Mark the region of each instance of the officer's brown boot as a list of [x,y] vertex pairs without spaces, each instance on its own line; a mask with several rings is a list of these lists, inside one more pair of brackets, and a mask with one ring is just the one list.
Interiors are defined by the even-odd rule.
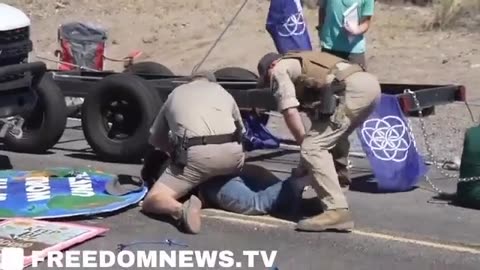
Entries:
[[192,195],[189,200],[183,203],[181,216],[179,221],[182,226],[187,233],[196,234],[200,233],[201,225],[201,213],[202,203],[198,197]]
[[300,231],[309,231],[316,232],[329,230],[348,231],[352,230],[354,226],[353,217],[352,219],[351,212],[347,209],[335,209],[331,210],[328,210],[321,214],[308,218],[302,220],[297,223],[296,229]]

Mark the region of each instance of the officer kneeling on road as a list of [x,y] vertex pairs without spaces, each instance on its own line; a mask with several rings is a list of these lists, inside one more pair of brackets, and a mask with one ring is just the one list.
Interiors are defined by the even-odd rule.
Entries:
[[216,176],[238,174],[243,167],[245,156],[241,142],[241,138],[244,128],[239,109],[234,99],[223,87],[216,83],[214,75],[210,73],[199,73],[192,77],[192,82],[180,86],[174,89],[161,109],[150,130],[151,134],[149,141],[155,148],[166,153],[170,156],[170,162],[165,171],[153,185],[143,202],[142,209],[146,213],[171,215],[187,233],[199,233],[201,226],[201,219],[200,214],[202,205],[200,200],[193,194],[185,203],[181,203],[177,200],[184,196],[201,183]]
[[[381,91],[379,82],[376,77],[364,71],[360,66],[349,63],[342,59],[323,52],[307,51],[309,52],[293,52],[283,55],[272,53],[265,55],[260,61],[258,67],[261,83],[270,86],[277,101],[278,110],[282,113],[287,126],[297,142],[301,147],[301,158],[297,173],[311,177],[311,184],[322,203],[324,212],[315,216],[301,220],[297,225],[297,231],[351,230],[354,225],[346,198],[342,191],[334,160],[341,161],[346,165],[349,149],[348,137],[368,116],[372,112],[375,102],[380,96]],[[312,128],[306,133],[299,111],[304,110],[312,122]]]

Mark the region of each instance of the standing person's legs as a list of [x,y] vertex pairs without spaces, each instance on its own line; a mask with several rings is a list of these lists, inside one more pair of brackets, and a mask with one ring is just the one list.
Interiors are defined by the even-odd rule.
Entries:
[[308,231],[322,231],[330,229],[345,230],[349,230],[353,228],[353,221],[350,214],[347,200],[340,186],[338,177],[332,155],[329,151],[334,148],[337,142],[346,131],[351,121],[343,114],[343,110],[339,108],[331,120],[316,121],[312,121],[312,127],[305,137],[301,147],[301,167],[306,168],[311,181],[312,186],[316,192],[323,206],[324,213],[308,218],[301,220],[297,225],[297,230]]
[[349,164],[349,160],[350,142],[347,136],[343,135],[338,141],[334,148],[330,150],[330,152],[334,161],[336,172],[337,172],[340,185],[343,188],[347,188],[351,185],[351,180],[348,166]]
[[[336,146],[330,151],[333,157],[336,169],[339,177],[340,184],[342,188],[347,188],[351,184],[351,180],[349,171],[348,166],[349,160],[350,142],[348,138],[353,131],[353,130],[347,135],[349,136],[344,136],[338,141]],[[365,70],[367,69],[365,53],[354,53],[332,50],[322,48],[322,51],[326,52],[341,58],[347,60],[352,63],[360,65]]]
[[345,101],[339,105],[334,115],[328,121],[317,121],[312,124],[312,128],[307,134],[301,148],[301,161],[311,174],[312,182],[312,186],[317,193],[324,207],[325,212],[319,215],[302,220],[298,224],[296,229],[310,231],[322,231],[328,229],[333,229],[348,230],[353,228],[353,221],[348,208],[347,200],[340,187],[338,177],[330,150],[336,146],[339,141],[343,137],[347,136],[366,119],[374,107],[375,102],[379,97],[381,92],[379,83],[376,77],[366,72],[359,72],[347,77],[346,82]]
[[349,62],[360,65],[366,72],[367,68],[365,53],[350,53],[348,56],[348,58]]
[[351,134],[358,126],[362,125],[374,109],[377,101],[379,100],[381,93],[381,88],[377,77],[367,72],[357,72],[346,78],[346,90],[345,103],[348,110],[348,114],[352,120],[351,125],[347,131],[347,134]]
[[322,48],[321,50],[324,52],[329,53],[336,56],[349,61],[350,62],[362,66],[365,71],[367,69],[365,53],[354,53],[339,51]]

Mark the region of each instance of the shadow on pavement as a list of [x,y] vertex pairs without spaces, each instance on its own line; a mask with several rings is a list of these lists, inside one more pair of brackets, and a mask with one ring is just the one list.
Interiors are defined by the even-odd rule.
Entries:
[[[367,175],[363,175],[353,178],[349,190],[357,192],[367,193],[374,194],[380,194],[397,193],[395,192],[381,191],[378,187],[378,186],[377,182],[376,182],[373,174],[365,174]],[[417,189],[419,187],[412,187],[411,189],[406,191],[401,191],[404,192],[409,192]]]
[[44,220],[59,222],[75,222],[92,220],[108,218],[111,217],[116,216],[123,213],[135,208],[138,207],[138,204],[133,204],[118,210],[110,212],[104,213],[100,213],[92,215],[85,215],[69,217],[55,218],[46,219]]
[[480,210],[480,206],[470,205],[466,205],[466,203],[461,203],[458,199],[456,191],[455,193],[446,193],[438,194],[432,197],[432,199],[427,202],[434,204],[446,204],[452,206],[466,209],[479,210]]
[[377,184],[374,180],[374,175],[372,174],[367,174],[365,175],[364,175],[353,178],[350,186],[349,190],[358,192],[369,193],[378,193],[378,186]]
[[8,156],[0,155],[0,170],[9,170],[13,169],[13,165],[12,165],[9,157]]
[[73,158],[91,161],[104,162],[108,163],[123,164],[130,164],[128,165],[137,164],[142,164],[142,162],[141,161],[135,162],[127,162],[129,163],[121,162],[115,162],[103,159],[100,157],[92,153],[92,154],[87,153],[89,152],[78,151],[77,153],[65,154],[65,156]]
[[149,218],[154,220],[169,224],[182,233],[187,233],[181,229],[181,226],[178,226],[178,221],[176,221],[171,217],[167,215],[157,215],[146,213],[145,213],[142,211],[140,211],[140,213]]
[[[6,145],[4,144],[1,144],[0,147],[0,151],[3,151],[15,153],[21,153],[23,152],[15,151],[12,149],[11,149]],[[24,153],[26,154],[42,156],[51,155],[56,153],[50,150],[45,151],[47,152],[41,153],[33,153],[35,154],[29,153]]]

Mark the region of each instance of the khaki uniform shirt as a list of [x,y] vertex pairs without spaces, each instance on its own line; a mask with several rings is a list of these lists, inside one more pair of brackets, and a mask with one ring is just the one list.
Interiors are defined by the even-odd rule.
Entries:
[[[291,108],[298,107],[300,104],[296,96],[295,83],[297,79],[302,73],[302,67],[300,61],[296,59],[283,59],[276,63],[272,70],[272,80],[271,87],[275,98],[277,102],[277,109],[281,112],[287,109]],[[350,65],[346,63],[339,63],[336,67],[340,70],[344,69]],[[327,75],[327,83],[331,82],[335,79],[334,75]]]
[[185,84],[179,86],[170,93],[164,105],[161,109],[150,130],[151,135],[149,142],[155,147],[162,149],[168,149],[169,144],[168,135],[169,131],[181,137],[185,134],[188,138],[200,136],[216,135],[233,133],[236,129],[234,121],[240,121],[244,130],[243,124],[239,109],[234,99],[223,87],[216,83],[201,79]]

